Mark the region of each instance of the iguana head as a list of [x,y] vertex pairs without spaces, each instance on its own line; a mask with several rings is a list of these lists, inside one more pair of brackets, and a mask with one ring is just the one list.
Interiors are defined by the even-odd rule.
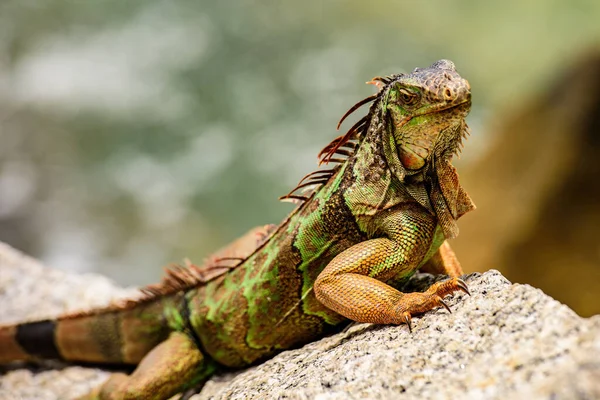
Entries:
[[448,159],[459,150],[462,138],[467,132],[467,126],[464,119],[470,110],[471,94],[469,83],[458,74],[453,63],[447,60],[441,60],[426,68],[417,68],[410,74],[396,75],[387,88],[387,93],[383,96],[384,106],[383,112],[388,114],[397,156],[407,173],[422,169],[430,159]]
[[[465,213],[476,208],[459,182],[457,173],[451,162],[451,157],[459,151],[463,137],[469,133],[465,118],[471,107],[470,84],[458,74],[453,63],[447,60],[441,60],[426,68],[417,68],[412,73],[373,78],[371,82],[379,88],[379,92],[358,102],[343,115],[337,127],[351,114],[363,105],[371,103],[368,114],[359,120],[343,135],[336,138],[319,153],[320,163],[345,163],[349,160],[353,160],[353,171],[362,168],[363,184],[379,183],[384,175],[381,171],[384,167],[399,181],[403,183],[408,195],[429,211],[435,214],[446,238],[456,237],[458,233],[456,220]],[[323,172],[317,171],[306,176],[285,198],[304,200],[308,197],[293,194],[299,189],[312,185],[325,183],[339,170],[339,166]],[[353,174],[355,179],[362,174]],[[379,200],[387,197],[386,192]],[[385,184],[385,190],[392,186]]]

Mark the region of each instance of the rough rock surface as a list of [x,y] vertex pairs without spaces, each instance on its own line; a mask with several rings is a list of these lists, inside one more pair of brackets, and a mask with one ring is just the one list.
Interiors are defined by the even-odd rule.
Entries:
[[[286,351],[258,366],[239,372],[222,374],[209,380],[200,394],[193,396],[193,400],[267,398],[294,399],[384,399],[393,398],[444,399],[451,398],[474,399],[600,399],[600,316],[582,319],[568,308],[528,285],[511,284],[495,270],[481,274],[474,274],[466,278],[473,296],[456,295],[448,301],[454,314],[439,309],[414,319],[414,331],[411,335],[405,326],[377,326],[357,323],[343,332],[291,351]],[[116,287],[103,277],[91,275],[74,275],[47,268],[5,245],[0,245],[0,323],[51,316],[64,311],[101,305],[132,292]],[[99,369],[49,363],[39,367],[18,365],[0,368],[0,399],[69,399],[81,394],[107,377],[108,373]],[[435,278],[423,273],[415,277],[410,285],[417,288],[429,285]]]

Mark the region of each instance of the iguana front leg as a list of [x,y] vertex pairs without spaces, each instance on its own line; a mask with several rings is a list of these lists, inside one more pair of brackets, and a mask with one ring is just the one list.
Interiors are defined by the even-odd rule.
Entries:
[[468,292],[466,284],[456,277],[444,282],[439,282],[433,285],[424,293],[402,293],[383,282],[408,275],[419,266],[431,245],[437,220],[417,209],[407,209],[388,214],[382,222],[388,237],[378,238],[359,243],[342,252],[331,261],[316,279],[314,289],[317,299],[327,307],[354,321],[382,324],[394,324],[407,323],[410,329],[411,316],[428,311],[440,305],[446,307],[443,297],[457,290]]
[[131,375],[120,373],[112,374],[106,382],[95,390],[78,400],[107,399],[166,399],[193,386],[201,379],[213,372],[213,365],[207,362],[202,353],[188,335],[182,332],[172,332],[168,339],[157,346],[145,356]]

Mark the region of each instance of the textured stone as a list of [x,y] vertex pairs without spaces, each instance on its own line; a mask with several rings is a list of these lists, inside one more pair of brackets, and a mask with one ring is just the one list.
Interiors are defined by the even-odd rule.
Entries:
[[[456,295],[448,300],[454,314],[439,309],[414,319],[413,334],[404,326],[378,326],[367,324],[354,324],[344,331],[298,349],[284,352],[262,364],[240,372],[221,374],[208,381],[200,394],[193,396],[193,400],[266,398],[331,400],[336,399],[376,399],[401,398],[521,399],[600,399],[600,316],[582,319],[568,308],[528,285],[511,284],[495,270],[481,274],[474,274],[466,278],[473,296]],[[100,305],[131,292],[116,287],[104,278],[92,275],[80,276],[46,268],[6,246],[0,246],[0,323],[50,316],[64,311]],[[39,367],[10,366],[0,377],[0,399],[58,399],[71,398],[81,394],[107,377],[107,371],[52,363]],[[429,275],[419,274],[412,280],[411,287],[426,287],[435,279]]]

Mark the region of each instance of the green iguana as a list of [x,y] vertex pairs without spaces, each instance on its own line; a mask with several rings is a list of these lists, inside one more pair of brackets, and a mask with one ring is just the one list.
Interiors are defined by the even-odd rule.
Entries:
[[[407,324],[411,330],[411,316],[445,305],[443,297],[459,290],[469,293],[466,284],[459,278],[463,271],[446,240],[458,236],[457,219],[475,207],[459,183],[451,158],[460,151],[462,139],[469,133],[465,118],[471,108],[470,84],[457,73],[453,63],[444,59],[425,69],[416,68],[412,73],[373,78],[379,92],[355,104],[339,122],[363,105],[371,103],[368,114],[323,149],[319,155],[321,162],[333,166],[310,173],[284,198],[300,204],[279,226],[270,225],[256,228],[218,252],[201,267],[190,264],[171,267],[160,284],[144,287],[141,298],[122,302],[106,308],[62,316],[54,319],[0,327],[0,363],[45,358],[97,363],[138,365],[130,375],[117,373],[85,398],[118,399],[164,399],[197,385],[220,367],[243,367],[318,338],[334,326],[349,320],[379,324]],[[403,293],[396,289],[418,269],[449,275],[451,279],[436,283],[423,293]]]

